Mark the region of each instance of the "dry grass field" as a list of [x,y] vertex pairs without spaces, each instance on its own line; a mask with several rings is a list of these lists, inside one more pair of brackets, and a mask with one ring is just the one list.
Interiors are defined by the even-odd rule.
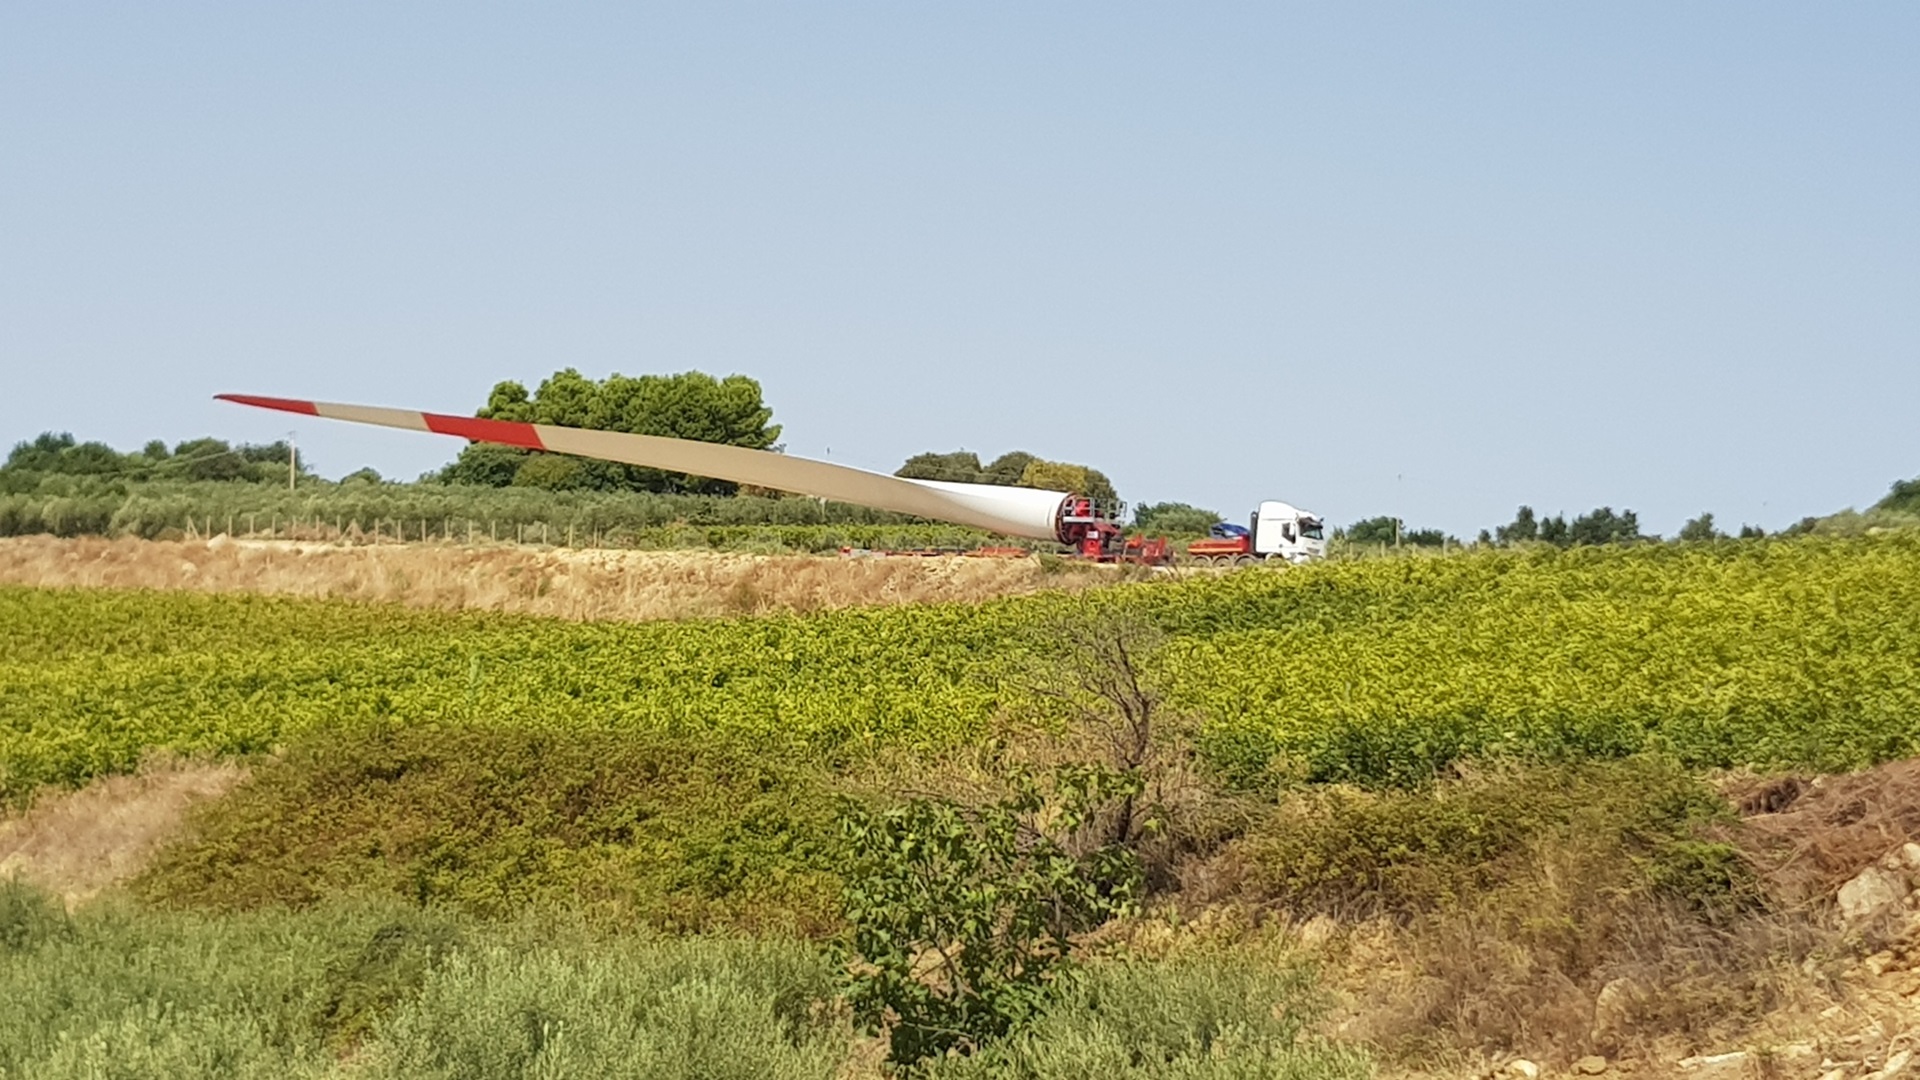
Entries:
[[0,585],[246,592],[398,603],[416,607],[492,610],[584,620],[658,620],[915,603],[976,601],[1049,589],[1077,588],[1113,580],[1113,568],[1075,566],[1051,574],[1036,558],[850,558],[815,556],[418,544],[347,545],[249,540],[167,541],[32,536],[0,539]]
[[52,793],[25,811],[0,816],[0,879],[17,876],[53,893],[71,906],[129,878],[143,869],[152,853],[175,836],[190,806],[221,795],[246,776],[245,766],[230,762],[196,762],[156,755],[136,774],[106,777],[78,791]]

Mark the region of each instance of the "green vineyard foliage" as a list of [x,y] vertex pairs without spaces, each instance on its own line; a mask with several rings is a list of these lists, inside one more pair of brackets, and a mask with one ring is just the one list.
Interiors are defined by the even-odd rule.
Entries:
[[513,724],[536,730],[636,730],[744,741],[768,753],[845,761],[882,746],[948,747],[982,735],[998,712],[1022,704],[1021,673],[1047,645],[1036,628],[1110,607],[1145,615],[1168,633],[1154,664],[1172,703],[1200,720],[1203,751],[1214,766],[1239,783],[1342,780],[1373,786],[1415,785],[1461,758],[1588,759],[1659,748],[1694,766],[1847,767],[1915,752],[1920,734],[1920,535],[1897,535],[1474,554],[1444,558],[1367,561],[1118,586],[1079,596],[1037,595],[976,605],[912,606],[716,622],[579,624],[520,617],[236,595],[0,589],[0,792],[9,797],[133,768],[152,749],[231,756],[268,751],[300,732],[361,722]]

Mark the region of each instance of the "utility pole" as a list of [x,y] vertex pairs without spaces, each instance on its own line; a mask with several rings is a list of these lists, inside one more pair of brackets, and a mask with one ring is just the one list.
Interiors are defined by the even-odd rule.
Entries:
[[289,491],[294,490],[297,472],[297,446],[295,440],[295,433],[290,431],[288,435],[289,449]]

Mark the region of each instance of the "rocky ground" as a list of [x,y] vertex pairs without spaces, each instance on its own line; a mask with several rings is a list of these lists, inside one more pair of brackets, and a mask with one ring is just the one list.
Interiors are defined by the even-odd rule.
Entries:
[[[1741,836],[1781,917],[1800,920],[1822,939],[1794,968],[1776,973],[1785,1001],[1744,1038],[1683,1055],[1657,1043],[1635,1047],[1615,1059],[1593,1054],[1551,1067],[1528,1055],[1492,1055],[1449,1073],[1487,1080],[1533,1080],[1546,1075],[1676,1077],[1692,1080],[1880,1080],[1920,1076],[1920,761],[1901,761],[1850,775],[1729,781],[1728,789],[1742,807]],[[1597,1036],[1628,1028],[1645,992],[1624,978],[1608,983],[1595,998],[1592,1021]]]

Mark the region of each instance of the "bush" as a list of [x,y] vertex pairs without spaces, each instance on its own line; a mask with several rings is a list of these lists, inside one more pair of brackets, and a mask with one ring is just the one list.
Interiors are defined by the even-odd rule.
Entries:
[[792,941],[664,940],[595,933],[565,921],[465,924],[381,905],[213,916],[94,906],[75,916],[71,929],[26,952],[0,952],[0,1076],[52,1080],[144,1080],[151,1077],[229,1077],[244,1080],[296,1080],[340,1076],[513,1080],[532,1076],[829,1078],[849,1055],[850,1030],[830,1004],[834,972],[820,951]]
[[498,942],[458,954],[430,977],[420,993],[381,1024],[362,1073],[371,1080],[513,1080],[533,1076],[650,1080],[829,1080],[847,1054],[848,1032],[819,1007],[832,993],[832,971],[820,953],[788,942],[652,941],[628,939],[585,948],[519,947]]
[[326,990],[317,973],[353,952],[391,912],[374,909],[325,909],[302,915],[274,912],[215,920],[95,904],[74,915],[67,929],[28,951],[0,953],[0,1076],[51,1080],[174,1076],[303,1077],[327,1073],[322,1033],[316,1025]]
[[1409,914],[1457,905],[1506,881],[1542,846],[1609,852],[1620,868],[1619,879],[1702,909],[1740,906],[1751,897],[1752,879],[1742,871],[1732,847],[1706,839],[1701,829],[1730,815],[1724,800],[1673,762],[1657,757],[1638,757],[1621,761],[1488,768],[1417,790],[1376,792],[1340,787],[1290,793],[1254,821],[1233,849],[1253,894],[1302,912],[1321,911],[1340,915]]
[[431,912],[409,912],[377,928],[357,954],[328,964],[325,973],[326,996],[318,1018],[318,1026],[336,1045],[350,1045],[363,1039],[378,1018],[415,994],[428,978],[462,942],[461,932],[450,920]]
[[[309,906],[329,897],[370,893],[493,916],[549,905],[580,906],[617,923],[640,922],[685,930],[717,926],[781,927],[820,933],[833,925],[836,890],[832,805],[808,774],[715,741],[691,742],[611,732],[558,735],[488,726],[411,728],[378,723],[322,732],[293,743],[282,759],[262,764],[245,783],[198,813],[187,836],[166,850],[133,885],[139,896],[158,902],[233,910],[269,905]],[[420,955],[404,923],[385,947],[401,948],[392,960],[366,956],[361,966],[414,966],[444,944],[429,936]],[[343,991],[342,1011],[353,1012],[350,993]]]
[[843,824],[853,859],[843,897],[855,973],[847,996],[856,1017],[870,1028],[887,1028],[892,1061],[907,1065],[952,1051],[971,1053],[1038,1013],[1069,961],[1074,937],[1132,908],[1138,883],[1138,865],[1125,848],[1107,844],[1079,854],[1068,849],[1069,838],[1115,795],[1111,775],[1088,770],[1058,775],[1062,798],[1051,805],[1030,782],[998,801],[970,808],[944,799],[918,798],[879,811],[849,802]]
[[18,953],[33,950],[45,943],[62,938],[71,928],[64,909],[57,900],[15,876],[0,878],[0,952]]
[[1306,1029],[1323,1011],[1309,972],[1301,968],[1269,970],[1225,954],[1200,954],[1159,962],[1121,961],[1088,965],[1065,982],[1060,993],[1024,1029],[972,1059],[947,1059],[933,1063],[927,1075],[938,1080],[1074,1080],[1098,1076],[1110,1080],[1204,1080],[1235,1078],[1362,1078],[1371,1074],[1363,1056],[1309,1038]]

